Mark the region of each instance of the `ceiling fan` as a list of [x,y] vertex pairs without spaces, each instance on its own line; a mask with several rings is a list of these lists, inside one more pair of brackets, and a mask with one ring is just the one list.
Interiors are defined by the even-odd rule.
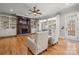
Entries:
[[28,14],[33,14],[35,16],[39,15],[37,14],[41,15],[42,13],[39,12],[41,11],[34,6],[31,10],[30,8],[29,11],[32,12]]

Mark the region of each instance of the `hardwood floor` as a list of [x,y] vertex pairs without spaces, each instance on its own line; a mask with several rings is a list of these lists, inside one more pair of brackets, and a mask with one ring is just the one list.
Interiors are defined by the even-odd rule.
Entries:
[[[47,52],[41,53],[43,54],[47,55],[45,54],[56,55],[75,55],[79,54],[79,42],[74,42],[74,43],[69,41],[69,40],[60,39],[59,43],[57,45],[49,47]],[[50,52],[49,53],[49,51],[50,51]]]
[[28,52],[26,45],[26,36],[22,36],[20,35],[16,37],[1,38],[0,39],[0,55],[23,55],[27,54],[27,50]]
[[[28,41],[27,36],[21,35],[16,36],[18,37],[12,37],[4,38],[0,38],[0,55],[32,55],[32,53],[28,50],[27,45],[27,39]],[[49,44],[49,46],[47,50],[48,51],[44,51],[38,55],[78,55],[79,53],[79,42],[72,42],[68,40],[60,39],[58,43],[59,44],[53,45],[55,46],[50,46]]]

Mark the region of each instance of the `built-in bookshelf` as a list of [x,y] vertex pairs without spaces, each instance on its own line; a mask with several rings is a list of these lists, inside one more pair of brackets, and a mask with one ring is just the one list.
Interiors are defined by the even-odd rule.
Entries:
[[16,16],[6,15],[0,15],[0,37],[11,36],[20,34],[24,34],[31,33],[31,23],[30,25],[31,21],[30,18],[20,16]]
[[18,16],[17,18],[18,18],[17,30],[17,34],[25,34],[30,33],[31,28],[30,25],[30,18]]
[[16,17],[12,16],[0,16],[0,37],[9,36],[16,35],[16,28],[17,30],[16,25],[17,27]]
[[10,24],[10,28],[14,29],[15,27],[16,29],[17,21],[15,17],[10,17],[10,21],[9,19]]
[[56,29],[56,19],[52,19],[54,20],[49,20],[48,23],[48,28],[51,29]]
[[31,19],[31,33],[34,33],[39,31],[39,19]]
[[9,27],[9,17],[5,16],[0,16],[1,19],[0,20],[1,29],[8,29]]

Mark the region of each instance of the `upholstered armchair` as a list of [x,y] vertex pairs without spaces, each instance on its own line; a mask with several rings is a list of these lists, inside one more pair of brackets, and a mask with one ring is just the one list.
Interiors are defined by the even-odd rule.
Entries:
[[58,43],[59,37],[59,33],[57,29],[55,30],[51,30],[51,36],[49,36],[49,43],[53,45],[57,43]]
[[48,47],[48,31],[41,31],[43,32],[38,32],[34,35],[32,37],[28,37],[28,44],[27,42],[28,47],[31,51],[32,53],[37,55],[38,54],[47,49]]

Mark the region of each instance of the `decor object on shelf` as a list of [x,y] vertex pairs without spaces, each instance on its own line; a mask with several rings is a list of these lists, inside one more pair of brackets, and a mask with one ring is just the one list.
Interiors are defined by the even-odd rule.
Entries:
[[62,26],[61,28],[63,31],[64,27],[64,26]]

